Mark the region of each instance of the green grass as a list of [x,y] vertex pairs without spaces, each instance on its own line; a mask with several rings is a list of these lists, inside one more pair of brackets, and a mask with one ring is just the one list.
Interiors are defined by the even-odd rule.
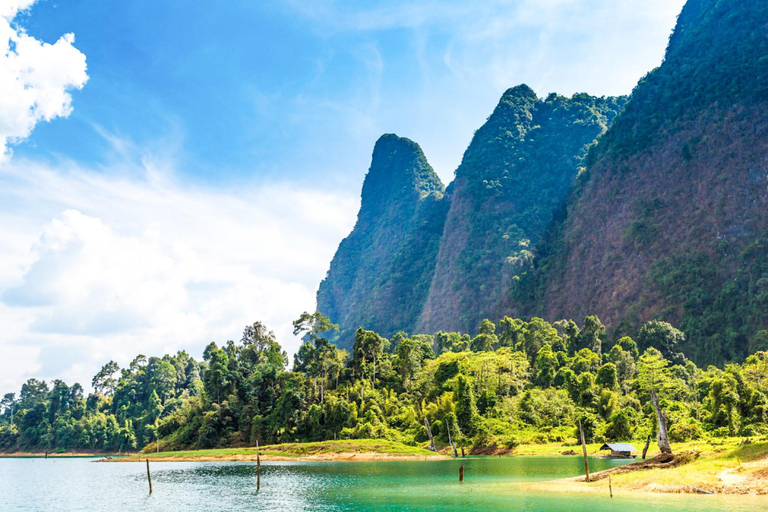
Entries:
[[[292,443],[262,446],[258,452],[263,455],[286,457],[298,457],[325,454],[354,453],[374,453],[391,455],[424,456],[434,455],[434,453],[421,448],[384,440],[360,439],[362,440],[349,440],[306,443]],[[225,458],[242,456],[249,457],[256,457],[256,447],[244,447],[242,448],[229,448],[155,452],[150,451],[132,457],[141,458],[194,458],[198,457]]]
[[[615,484],[632,488],[640,488],[650,485],[665,487],[682,487],[689,486],[707,489],[714,489],[724,484],[718,476],[720,472],[731,469],[738,475],[747,475],[755,470],[760,469],[762,463],[754,467],[742,466],[743,463],[755,462],[768,457],[768,442],[761,442],[749,445],[740,446],[733,440],[729,440],[722,446],[718,446],[717,451],[705,451],[695,462],[674,468],[666,469],[657,469],[616,475],[613,480]],[[693,449],[695,443],[685,443],[686,446],[673,446],[674,451],[682,451],[686,448]]]

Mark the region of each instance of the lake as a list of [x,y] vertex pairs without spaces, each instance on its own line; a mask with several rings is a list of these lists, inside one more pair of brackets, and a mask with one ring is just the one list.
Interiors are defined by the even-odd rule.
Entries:
[[[190,511],[442,511],[566,511],[570,512],[635,511],[753,511],[766,509],[764,497],[684,495],[661,495],[618,496],[611,499],[608,495],[525,492],[516,484],[579,475],[583,470],[583,460],[577,457],[464,458],[466,472],[464,484],[458,482],[459,461],[318,462],[266,462],[262,464],[261,490],[256,492],[256,464],[244,462],[181,462],[151,463],[154,492],[149,497],[145,465],[141,463],[95,463],[86,458],[40,458],[0,459],[0,511],[49,512],[141,511],[146,512]],[[595,472],[627,461],[591,459],[591,467]]]

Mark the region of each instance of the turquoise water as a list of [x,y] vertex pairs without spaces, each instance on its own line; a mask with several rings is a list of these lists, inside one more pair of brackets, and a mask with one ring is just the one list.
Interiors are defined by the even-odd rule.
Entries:
[[[149,497],[145,465],[141,463],[95,463],[88,459],[0,459],[0,512],[60,511],[64,512],[129,511],[163,512],[174,511],[442,511],[567,511],[571,512],[634,511],[755,511],[768,509],[767,498],[690,495],[662,495],[622,496],[594,495],[524,492],[516,484],[579,475],[584,468],[579,457],[465,458],[465,483],[458,483],[459,461],[319,462],[266,462],[262,464],[261,490],[256,492],[256,472],[254,463],[181,462],[151,463],[154,492]],[[590,466],[596,471],[622,463],[618,461],[593,459]]]

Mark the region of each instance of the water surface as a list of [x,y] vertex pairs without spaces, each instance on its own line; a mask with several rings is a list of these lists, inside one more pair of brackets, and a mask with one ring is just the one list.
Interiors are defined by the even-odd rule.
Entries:
[[[472,510],[493,511],[579,512],[630,511],[754,511],[767,509],[764,498],[749,497],[684,495],[662,495],[618,496],[611,499],[608,495],[525,492],[518,487],[520,483],[579,475],[583,470],[583,461],[578,457],[464,458],[466,473],[464,484],[458,483],[458,467],[462,461],[312,462],[266,462],[262,464],[261,490],[257,492],[255,464],[246,462],[179,462],[151,463],[154,492],[149,497],[145,465],[141,463],[95,463],[90,459],[0,459],[0,512],[50,512],[142,511],[151,512],[190,511],[436,511],[447,512]],[[591,469],[598,471],[627,461],[592,459]]]

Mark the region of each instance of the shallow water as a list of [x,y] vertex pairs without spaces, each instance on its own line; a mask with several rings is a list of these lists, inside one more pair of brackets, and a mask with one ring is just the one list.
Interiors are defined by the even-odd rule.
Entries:
[[[94,512],[103,510],[160,512],[175,511],[405,511],[563,511],[601,512],[606,511],[752,511],[768,509],[766,498],[687,495],[660,495],[622,496],[594,495],[524,492],[515,484],[579,475],[583,469],[580,457],[505,457],[463,459],[466,471],[464,484],[458,482],[458,467],[462,461],[312,462],[266,462],[262,464],[261,490],[256,492],[256,464],[245,462],[181,462],[151,463],[154,492],[149,497],[145,465],[141,463],[94,463],[89,459],[0,459],[0,512],[30,511]],[[591,469],[598,471],[627,461],[592,459]]]

